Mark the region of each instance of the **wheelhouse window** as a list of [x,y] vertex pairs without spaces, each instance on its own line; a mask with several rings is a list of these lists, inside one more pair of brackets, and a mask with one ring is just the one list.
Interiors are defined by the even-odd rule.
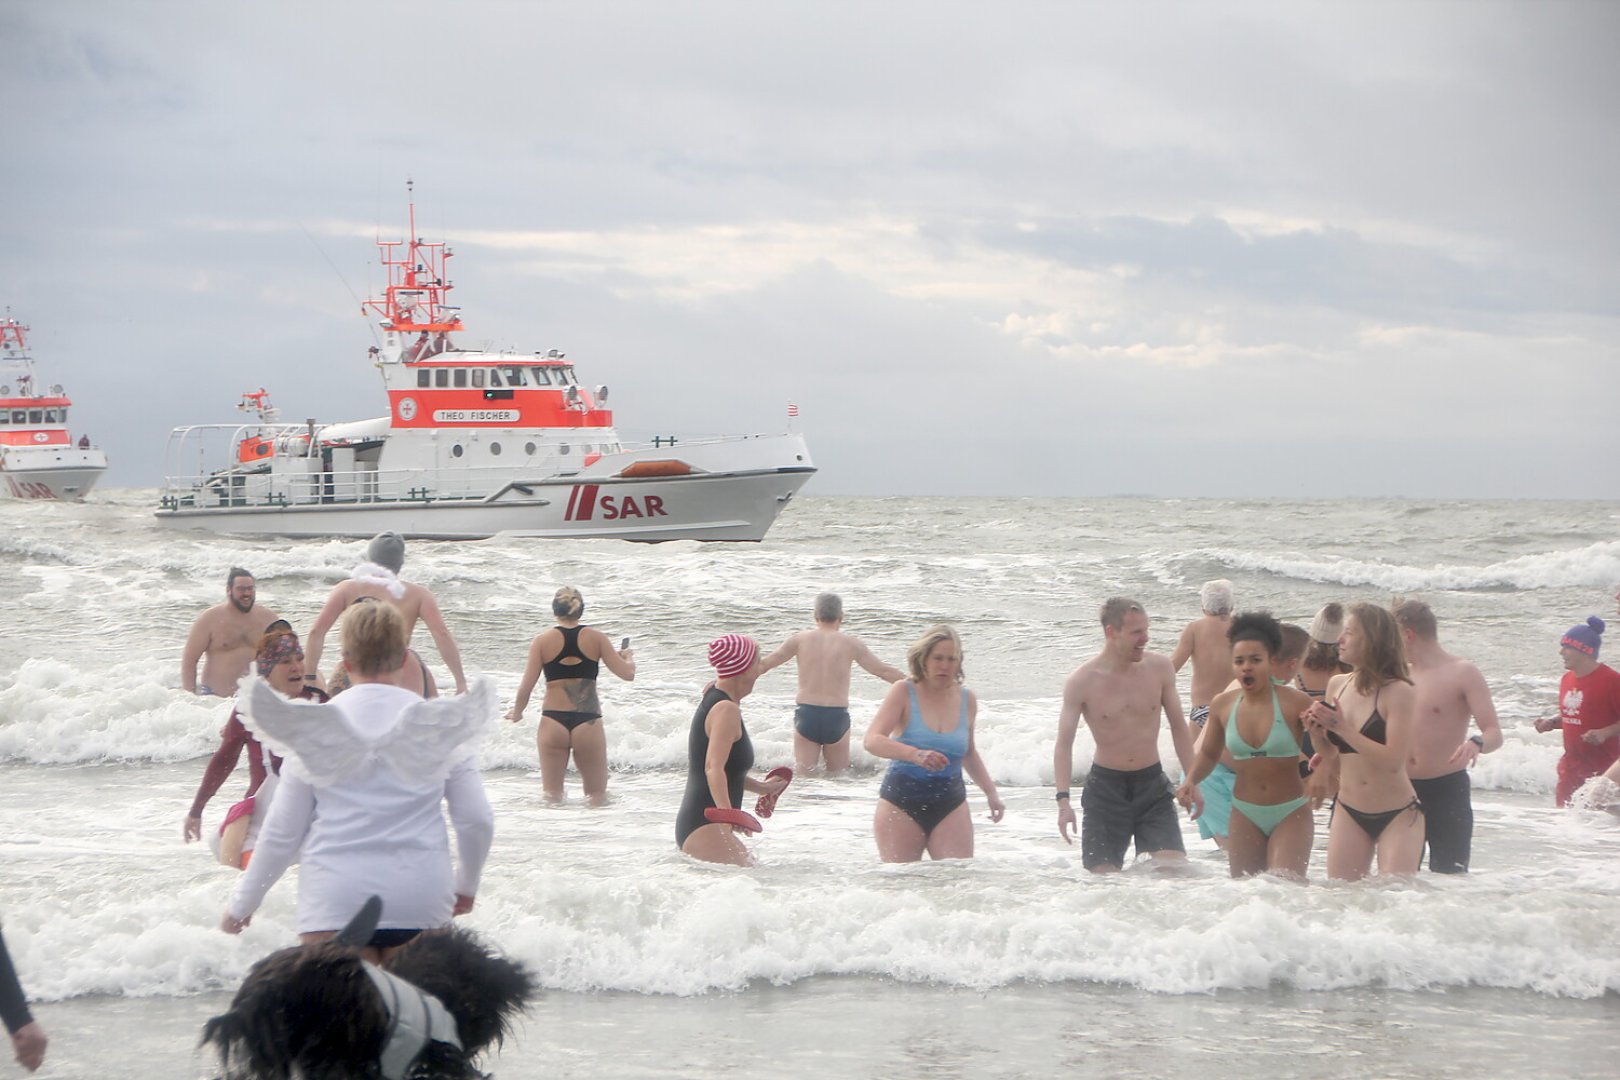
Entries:
[[39,424],[44,422],[43,417],[43,411],[39,409],[34,409],[29,411],[29,422],[35,424]]
[[13,424],[25,424],[27,420],[26,410],[13,410],[11,416]]
[[475,388],[482,388],[485,384],[485,369],[479,368],[471,369],[471,385]]
[[424,368],[417,371],[418,385],[419,388],[427,388],[431,386],[432,375],[430,370]]
[[547,386],[551,384],[551,380],[548,370],[543,367],[536,366],[530,369],[532,377],[536,386]]
[[444,388],[448,386],[449,374],[448,370],[443,368],[435,369],[435,386],[439,388]]
[[453,385],[458,388],[465,388],[468,384],[467,370],[463,369],[456,369],[453,374]]
[[513,387],[522,387],[528,385],[524,379],[523,368],[519,366],[514,365],[506,368],[505,372],[507,380],[507,385]]
[[45,410],[45,423],[59,423],[58,411],[52,407]]

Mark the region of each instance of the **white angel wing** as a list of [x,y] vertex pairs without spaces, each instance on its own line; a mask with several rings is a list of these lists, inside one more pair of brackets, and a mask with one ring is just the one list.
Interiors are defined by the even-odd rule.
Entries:
[[297,764],[300,771],[316,786],[326,786],[350,774],[363,765],[372,751],[371,745],[353,730],[335,705],[293,700],[280,695],[258,676],[250,674],[240,684],[236,701],[238,714],[243,724],[275,752]]
[[498,704],[494,682],[486,676],[472,679],[468,692],[462,695],[413,702],[403,710],[398,724],[375,745],[376,756],[401,778],[412,784],[442,781],[456,765],[475,752],[482,739],[496,719]]

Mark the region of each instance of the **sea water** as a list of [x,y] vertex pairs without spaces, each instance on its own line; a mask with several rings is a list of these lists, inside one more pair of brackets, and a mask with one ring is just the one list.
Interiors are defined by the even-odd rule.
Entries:
[[[498,831],[470,925],[534,969],[546,991],[492,1067],[499,1077],[688,1075],[763,1071],[788,1076],[1024,1076],[1065,1068],[1093,1075],[1533,1076],[1613,1073],[1620,1006],[1620,820],[1550,805],[1559,736],[1534,733],[1532,720],[1555,711],[1559,634],[1591,613],[1611,615],[1620,574],[1620,511],[1608,503],[834,498],[802,497],[759,546],[530,541],[409,544],[404,575],[434,589],[469,670],[491,675],[508,703],[557,585],[580,587],[591,625],[634,640],[636,682],[601,681],[612,776],[608,807],[560,806],[541,803],[532,722],[495,728],[482,753]],[[240,938],[216,929],[235,876],[181,838],[181,822],[229,706],[178,691],[179,651],[194,615],[222,598],[230,565],[256,572],[260,601],[303,629],[362,553],[361,543],[220,537],[165,530],[149,516],[153,492],[106,490],[84,505],[0,503],[0,913],[14,958],[52,1043],[46,1076],[163,1078],[212,1075],[195,1038],[257,958],[294,940],[295,884],[281,882]],[[1322,603],[1422,595],[1439,613],[1443,644],[1485,671],[1502,717],[1506,744],[1476,767],[1472,874],[1331,886],[1322,879],[1321,826],[1309,885],[1227,878],[1224,857],[1185,826],[1190,868],[1093,879],[1057,833],[1051,758],[1063,677],[1101,647],[1096,608],[1111,594],[1136,597],[1154,618],[1152,647],[1167,652],[1209,578],[1233,579],[1239,604],[1304,624]],[[994,825],[973,788],[977,858],[897,867],[879,863],[869,829],[881,768],[857,743],[885,687],[856,672],[854,772],[843,778],[800,776],[752,846],[761,865],[748,871],[694,864],[673,847],[690,716],[706,679],[705,642],[725,631],[752,633],[768,648],[809,623],[812,600],[824,588],[844,595],[848,627],[893,664],[928,624],[950,621],[963,633],[966,679],[979,697],[978,745],[1009,809]],[[764,678],[743,709],[761,768],[791,760],[792,665]],[[245,769],[209,805],[205,829],[241,794]],[[1081,730],[1075,768],[1088,767],[1092,744]],[[423,631],[414,644],[448,682]]]

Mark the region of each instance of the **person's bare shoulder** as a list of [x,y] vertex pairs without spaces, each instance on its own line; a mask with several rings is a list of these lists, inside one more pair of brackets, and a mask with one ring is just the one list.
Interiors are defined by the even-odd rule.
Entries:
[[1151,673],[1155,678],[1174,678],[1175,672],[1169,657],[1159,653],[1148,652],[1144,654],[1141,664],[1144,670]]

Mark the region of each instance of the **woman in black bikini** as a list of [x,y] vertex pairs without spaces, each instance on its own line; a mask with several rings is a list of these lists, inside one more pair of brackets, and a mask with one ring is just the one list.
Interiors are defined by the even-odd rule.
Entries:
[[584,606],[580,592],[567,585],[556,592],[552,606],[558,625],[535,636],[513,708],[506,718],[519,723],[543,671],[546,683],[537,740],[544,795],[549,802],[562,802],[570,753],[580,774],[585,795],[592,806],[604,804],[608,772],[605,737],[596,685],[600,666],[604,665],[617,677],[632,682],[636,671],[632,650],[616,651],[606,633],[581,624]]
[[1415,717],[1415,696],[1398,626],[1390,612],[1376,605],[1361,602],[1350,607],[1339,642],[1340,658],[1354,669],[1331,680],[1324,699],[1312,705],[1305,718],[1328,768],[1337,760],[1339,785],[1329,830],[1327,872],[1330,879],[1359,880],[1369,873],[1376,855],[1379,875],[1410,875],[1418,872],[1424,843],[1424,813],[1405,770]]

